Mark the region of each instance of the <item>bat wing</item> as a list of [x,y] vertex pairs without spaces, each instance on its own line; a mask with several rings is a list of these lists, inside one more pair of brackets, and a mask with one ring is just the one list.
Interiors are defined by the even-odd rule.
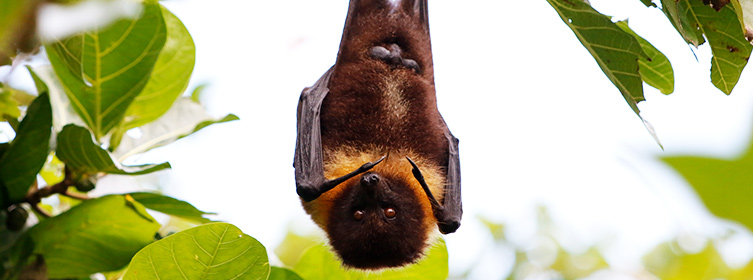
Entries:
[[299,196],[309,201],[315,198],[307,199],[313,196],[318,197],[317,190],[325,181],[323,170],[323,159],[321,139],[320,114],[322,102],[329,91],[328,84],[332,71],[332,67],[311,87],[304,89],[300,97],[297,112],[297,136],[294,160],[296,187]]
[[[459,140],[453,136],[449,129],[445,129],[445,136],[448,141],[448,161],[444,199],[442,207],[444,212],[437,217],[439,229],[445,234],[456,231],[460,224],[462,216],[461,185],[461,178],[458,145],[459,147]],[[443,118],[441,123],[444,123]]]

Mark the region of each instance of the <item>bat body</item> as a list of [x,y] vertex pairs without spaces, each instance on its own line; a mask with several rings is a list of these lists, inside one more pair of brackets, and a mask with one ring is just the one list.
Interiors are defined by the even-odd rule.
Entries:
[[443,233],[452,233],[459,227],[462,210],[460,198],[460,173],[456,139],[450,132],[437,109],[434,85],[432,56],[428,24],[427,1],[351,0],[336,63],[311,87],[302,92],[298,107],[298,132],[294,164],[297,190],[304,208],[318,225],[325,230],[332,246],[346,266],[364,269],[377,269],[402,266],[418,261],[432,242],[437,228]]

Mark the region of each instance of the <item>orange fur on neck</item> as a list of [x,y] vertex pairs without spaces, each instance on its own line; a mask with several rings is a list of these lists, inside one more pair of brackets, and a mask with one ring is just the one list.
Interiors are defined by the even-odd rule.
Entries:
[[[418,155],[410,151],[398,151],[382,152],[386,149],[373,148],[367,149],[358,149],[350,147],[342,147],[333,151],[325,152],[329,159],[325,161],[324,172],[325,178],[330,179],[337,178],[355,170],[365,163],[376,161],[383,156],[388,155],[385,159],[369,171],[384,174],[389,174],[402,179],[410,185],[411,189],[415,191],[417,197],[426,198],[420,200],[421,206],[426,217],[423,222],[427,228],[436,228],[436,222],[430,202],[423,189],[412,173],[412,167],[405,156],[409,157],[416,163],[433,195],[438,201],[442,201],[445,184],[444,171],[438,166],[422,158]],[[303,202],[304,209],[320,227],[325,228],[328,217],[336,199],[339,199],[345,187],[357,185],[361,177],[355,176],[310,202]]]

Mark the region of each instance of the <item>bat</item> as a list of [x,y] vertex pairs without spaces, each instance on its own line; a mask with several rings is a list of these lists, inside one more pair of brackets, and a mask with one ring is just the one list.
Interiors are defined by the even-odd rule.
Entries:
[[427,7],[427,0],[351,0],[335,64],[311,87],[305,88],[301,94],[297,110],[297,137],[294,161],[296,189],[305,210],[316,224],[325,231],[333,249],[347,267],[368,270],[399,267],[418,262],[438,236],[437,229],[444,234],[455,232],[460,225],[462,210],[458,140],[452,134],[437,109]]

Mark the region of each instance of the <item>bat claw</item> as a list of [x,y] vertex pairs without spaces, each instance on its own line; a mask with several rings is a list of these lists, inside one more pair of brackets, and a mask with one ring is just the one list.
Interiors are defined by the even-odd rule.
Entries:
[[371,169],[375,166],[383,161],[386,157],[386,155],[374,162],[369,162],[362,165],[358,170],[360,171],[359,173],[367,171]]
[[317,198],[326,192],[332,189],[341,183],[357,175],[367,171],[371,169],[378,164],[383,161],[386,157],[386,155],[381,158],[375,162],[369,162],[364,164],[357,169],[345,175],[331,180],[327,180],[316,186],[312,184],[307,184],[303,183],[296,186],[296,190],[298,194],[304,201],[309,202]]

